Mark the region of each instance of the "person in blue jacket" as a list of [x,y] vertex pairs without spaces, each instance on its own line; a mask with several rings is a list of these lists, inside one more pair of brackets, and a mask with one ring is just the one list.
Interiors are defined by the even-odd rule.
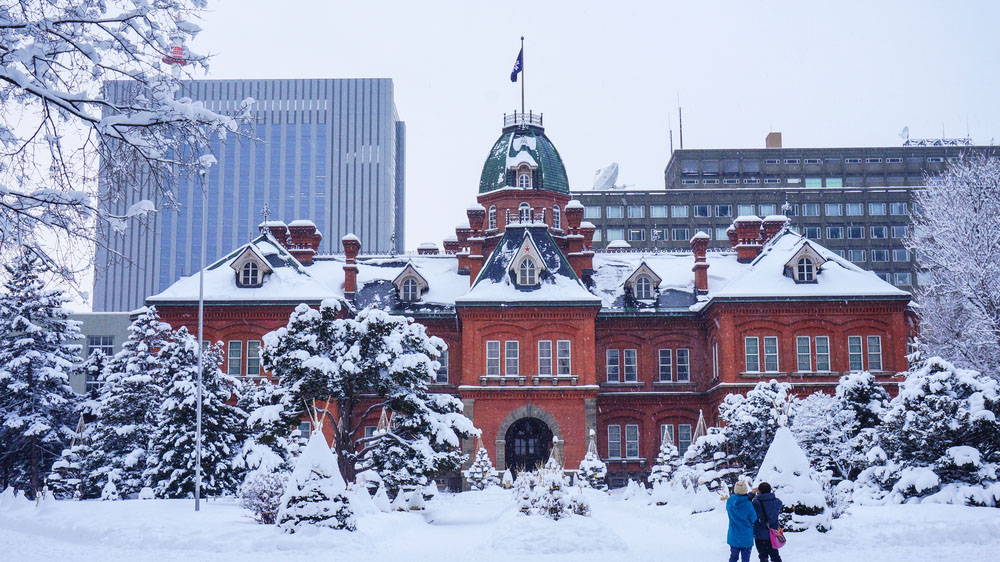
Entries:
[[728,527],[727,542],[730,547],[730,555],[729,562],[738,562],[737,558],[741,558],[742,562],[749,562],[751,549],[754,544],[754,538],[753,525],[757,519],[757,515],[748,497],[749,487],[747,483],[741,480],[733,487],[733,494],[727,500],[726,508],[729,523]]
[[779,520],[779,515],[783,507],[782,502],[773,494],[771,484],[762,481],[755,490],[756,493],[749,495],[757,516],[757,519],[753,526],[755,544],[757,549],[760,562],[783,562],[778,550],[772,547],[770,537],[770,529],[780,529]]

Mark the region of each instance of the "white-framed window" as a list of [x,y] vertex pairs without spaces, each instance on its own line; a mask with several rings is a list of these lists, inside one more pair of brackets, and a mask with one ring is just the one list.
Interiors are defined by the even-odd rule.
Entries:
[[673,379],[673,361],[672,359],[673,353],[671,349],[659,349],[658,354],[658,381],[663,382],[671,382]]
[[690,382],[690,350],[685,348],[676,349],[676,382]]
[[842,226],[827,226],[827,239],[843,239],[844,235],[844,230]]
[[553,357],[552,342],[551,340],[538,340],[538,375],[552,375],[552,361]]
[[517,186],[521,188],[528,188],[532,187],[532,179],[530,171],[522,168],[518,171],[517,178]]
[[817,336],[814,338],[815,342],[815,349],[816,371],[822,372],[831,370],[830,359],[830,353],[829,336]]
[[871,226],[871,239],[885,239],[889,237],[889,232],[887,226]]
[[400,297],[403,302],[416,302],[419,298],[419,291],[418,284],[415,279],[408,277],[402,282],[401,293]]
[[620,382],[620,351],[617,349],[606,349],[606,378],[607,382]]
[[625,450],[626,458],[639,458],[639,426],[636,424],[626,424],[625,429]]
[[518,284],[526,286],[536,285],[538,282],[538,278],[537,269],[534,262],[531,258],[524,258],[518,267]]
[[807,336],[796,336],[796,363],[797,371],[802,372],[812,372],[812,358],[811,339]]
[[639,228],[634,229],[628,229],[627,234],[627,241],[643,241],[645,238],[645,229]]
[[505,340],[505,375],[510,376],[516,376],[520,374],[519,367],[519,340]]
[[764,362],[765,372],[779,372],[778,351],[778,338],[774,336],[764,336]]
[[637,382],[637,349],[625,349],[623,354],[624,358],[623,372],[624,374],[624,382]]
[[608,425],[607,429],[608,433],[608,457],[617,459],[622,457],[621,429],[620,425],[612,424],[614,425]]
[[864,216],[864,207],[862,203],[846,203],[846,216]]
[[368,439],[374,436],[376,429],[377,431],[377,426],[367,425],[364,428],[364,438]]
[[302,439],[309,439],[311,432],[311,422],[307,421],[301,421],[299,424],[299,434]]
[[751,204],[738,204],[737,211],[740,216],[747,216],[755,214],[755,205]]
[[601,218],[602,215],[600,206],[586,206],[584,212],[584,218],[587,219]]
[[671,205],[671,216],[675,218],[687,218],[689,215],[689,207],[686,205]]
[[712,349],[712,366],[713,380],[718,380],[720,375],[719,370],[719,361],[718,344],[713,342]]
[[887,207],[886,203],[882,202],[872,202],[868,204],[868,212],[870,216],[879,216],[886,215]]
[[843,205],[839,203],[827,203],[824,210],[826,216],[830,217],[835,216],[843,216]]
[[568,375],[572,374],[571,349],[571,344],[570,340],[557,340],[557,375]]
[[910,254],[908,250],[904,249],[897,248],[892,250],[892,256],[894,262],[910,262]]
[[905,202],[891,202],[890,205],[890,215],[908,215],[908,204]]
[[552,209],[552,222],[553,228],[557,229],[561,229],[561,210],[559,206],[555,205]]
[[759,338],[754,336],[744,337],[745,351],[745,372],[760,372]]
[[677,446],[680,453],[683,454],[691,444],[692,440],[692,428],[691,424],[678,424],[677,429]]
[[624,207],[619,205],[620,206],[606,206],[606,218],[624,218]]
[[898,286],[908,286],[912,285],[912,277],[911,272],[896,272],[894,275],[895,282],[894,284]]
[[520,202],[518,208],[518,214],[520,222],[529,222],[531,219],[531,208],[527,202]]
[[800,282],[811,282],[815,280],[815,270],[814,265],[811,259],[807,257],[803,257],[797,262],[796,271],[796,280]]
[[711,207],[708,205],[694,205],[694,217],[711,217]]
[[497,228],[497,209],[495,205],[490,205],[488,212],[488,229],[492,230]]
[[849,369],[852,371],[861,371],[864,369],[863,362],[862,336],[848,336],[848,347]]
[[96,351],[102,352],[108,359],[114,355],[114,340],[113,336],[107,335],[98,335],[96,336],[88,336],[87,343],[87,358]]
[[849,226],[847,229],[848,239],[864,239],[864,226]]
[[645,205],[628,205],[627,210],[627,214],[628,218],[645,218]]
[[880,371],[883,369],[882,358],[881,336],[867,336],[867,349],[868,369],[871,371]]
[[438,360],[440,366],[436,372],[434,382],[438,384],[448,384],[449,368],[449,352],[446,348],[442,353]]
[[636,278],[635,285],[635,298],[643,300],[653,298],[653,294],[652,283],[648,276],[641,275]]
[[249,340],[246,342],[247,362],[246,374],[249,376],[257,376],[261,375],[260,340]]
[[650,218],[666,218],[668,213],[666,205],[650,205]]
[[660,424],[660,446],[662,447],[663,443],[669,439],[669,442],[674,444],[676,446],[677,442],[675,438],[674,429],[673,424]]
[[242,374],[242,356],[243,342],[239,340],[231,340],[228,342],[227,353],[227,374],[234,376],[238,376]]
[[500,376],[500,342],[496,340],[491,340],[486,342],[487,375],[494,376]]
[[241,269],[240,284],[244,286],[254,286],[259,284],[259,266],[253,261],[245,263]]

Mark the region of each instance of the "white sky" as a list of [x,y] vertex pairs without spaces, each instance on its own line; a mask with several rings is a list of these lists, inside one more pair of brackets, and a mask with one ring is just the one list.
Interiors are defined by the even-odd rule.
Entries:
[[482,163],[500,131],[502,114],[519,106],[519,86],[508,79],[522,33],[526,38],[527,106],[545,113],[546,130],[564,158],[572,186],[590,187],[595,169],[616,161],[621,164],[620,183],[659,189],[668,158],[667,119],[673,120],[675,147],[680,147],[675,114],[678,94],[684,108],[685,148],[760,147],[768,130],[782,130],[786,146],[899,145],[899,131],[907,124],[913,136],[964,136],[968,128],[977,143],[987,144],[1000,135],[1000,55],[994,26],[1000,19],[1000,2],[850,1],[820,2],[627,2],[331,1],[215,0],[193,47],[197,52],[215,54],[209,78],[290,78],[387,77],[394,80],[397,109],[407,125],[407,248],[446,237],[464,217],[464,209],[475,199]]

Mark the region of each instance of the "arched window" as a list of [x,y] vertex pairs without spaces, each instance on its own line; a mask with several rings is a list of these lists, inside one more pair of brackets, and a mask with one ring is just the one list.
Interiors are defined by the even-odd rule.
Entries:
[[800,282],[811,282],[815,280],[815,271],[813,263],[811,259],[807,257],[802,257],[797,263],[796,279]]
[[561,211],[558,205],[553,206],[552,213],[552,224],[553,228],[557,229],[561,229]]
[[526,257],[520,264],[518,268],[518,284],[523,285],[536,285],[538,281],[537,269],[532,259]]
[[516,183],[517,187],[524,188],[532,188],[532,174],[531,169],[526,166],[522,166],[517,170],[516,179]]
[[259,273],[259,269],[257,264],[253,262],[248,262],[241,268],[240,281],[240,285],[245,286],[254,286],[260,284]]
[[497,210],[495,205],[490,205],[488,212],[488,229],[492,230],[497,228]]
[[523,202],[519,204],[518,209],[519,220],[522,222],[529,222],[531,219],[531,208],[527,202]]
[[419,300],[419,290],[417,281],[412,278],[407,278],[402,282],[401,300],[405,302],[414,302]]
[[637,278],[634,285],[635,293],[635,298],[643,300],[653,298],[653,293],[652,284],[650,280],[647,276],[643,275]]

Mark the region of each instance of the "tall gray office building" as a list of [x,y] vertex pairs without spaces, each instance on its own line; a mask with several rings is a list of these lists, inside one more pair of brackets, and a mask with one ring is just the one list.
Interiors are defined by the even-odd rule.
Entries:
[[[292,80],[204,80],[183,82],[183,94],[220,113],[235,113],[246,98],[256,99],[253,119],[242,126],[241,135],[231,135],[211,148],[218,162],[206,176],[208,224],[206,254],[210,262],[256,234],[266,205],[270,220],[312,219],[324,236],[322,251],[337,254],[341,237],[351,232],[361,238],[366,248],[383,253],[404,250],[404,197],[405,125],[397,116],[391,79],[296,79]],[[124,234],[106,233],[95,258],[94,311],[130,310],[142,305],[145,298],[162,290],[180,277],[199,271],[202,212],[201,187],[193,181],[178,180],[172,188],[181,209],[156,212],[146,227],[134,225]],[[125,91],[129,82],[106,82],[110,98]],[[112,213],[123,213],[133,201],[120,201],[110,204]],[[151,197],[141,188],[128,190],[134,200]]]

